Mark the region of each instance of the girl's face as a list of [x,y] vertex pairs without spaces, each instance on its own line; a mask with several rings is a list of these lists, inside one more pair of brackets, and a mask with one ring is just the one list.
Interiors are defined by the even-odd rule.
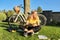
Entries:
[[37,14],[37,12],[34,12],[33,15],[34,18],[36,18]]

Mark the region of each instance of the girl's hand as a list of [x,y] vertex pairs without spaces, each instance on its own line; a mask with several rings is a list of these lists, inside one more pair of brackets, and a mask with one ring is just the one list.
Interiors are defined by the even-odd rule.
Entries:
[[32,25],[33,27],[38,26],[36,23]]

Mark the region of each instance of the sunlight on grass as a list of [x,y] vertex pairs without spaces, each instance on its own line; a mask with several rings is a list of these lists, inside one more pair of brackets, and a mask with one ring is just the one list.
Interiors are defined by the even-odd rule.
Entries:
[[1,21],[0,26],[0,40],[39,40],[38,37],[38,35],[44,35],[51,39],[51,40],[55,39],[56,40],[60,38],[60,27],[58,26],[46,26],[42,27],[42,29],[38,32],[40,33],[32,36],[28,36],[27,38],[23,36],[22,36],[20,32],[17,32],[13,33],[6,30],[5,31],[6,27],[5,29],[6,25],[8,28],[8,24],[6,23],[2,23]]

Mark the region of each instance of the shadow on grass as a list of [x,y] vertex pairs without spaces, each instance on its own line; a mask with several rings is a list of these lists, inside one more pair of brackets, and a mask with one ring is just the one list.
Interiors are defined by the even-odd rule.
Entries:
[[57,25],[53,25],[49,24],[50,25],[45,25],[47,26],[58,27],[60,27],[60,25],[56,24]]
[[3,22],[1,22],[0,25],[0,27],[7,28],[8,28],[8,24]]
[[3,23],[4,22],[0,23],[0,27],[5,28],[2,30],[5,30],[9,32],[12,32],[12,30],[16,30],[16,32],[17,32],[21,35],[19,36],[23,36],[23,32],[18,29],[20,29],[18,24],[18,28],[17,25],[13,24]]

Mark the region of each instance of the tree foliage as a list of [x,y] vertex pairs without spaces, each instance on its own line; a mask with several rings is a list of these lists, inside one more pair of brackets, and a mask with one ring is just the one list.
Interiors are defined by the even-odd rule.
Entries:
[[2,21],[6,20],[7,16],[2,12],[1,14],[0,12],[0,21]]
[[42,13],[42,8],[39,6],[37,9],[38,14],[39,13]]
[[14,11],[12,10],[8,10],[7,15],[9,17],[14,14]]

